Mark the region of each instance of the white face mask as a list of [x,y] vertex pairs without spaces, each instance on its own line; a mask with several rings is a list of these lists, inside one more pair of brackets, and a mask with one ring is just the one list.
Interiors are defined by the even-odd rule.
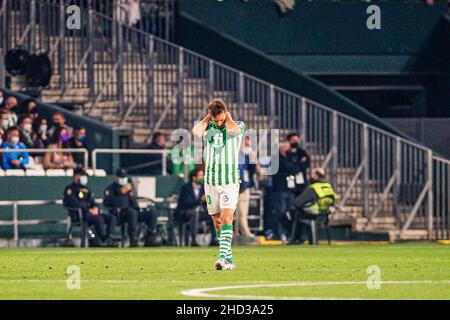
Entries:
[[20,140],[19,137],[12,137],[11,140],[12,145],[14,145],[18,144]]
[[88,183],[88,177],[86,176],[81,176],[79,181],[81,185],[86,186]]
[[47,125],[41,125],[40,128],[40,132],[46,132],[47,130]]
[[128,183],[128,177],[122,177],[124,178],[119,178],[118,181],[119,185],[124,186]]
[[5,130],[6,129],[9,127],[9,120],[2,120],[2,126]]
[[32,124],[24,124],[23,127],[24,130],[29,133],[32,131]]

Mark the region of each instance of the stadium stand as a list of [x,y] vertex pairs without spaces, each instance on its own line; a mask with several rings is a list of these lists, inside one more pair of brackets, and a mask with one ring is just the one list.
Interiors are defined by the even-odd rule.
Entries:
[[[154,132],[160,131],[168,135],[175,128],[191,128],[193,122],[203,115],[208,100],[214,96],[224,99],[233,113],[246,122],[248,128],[256,129],[279,128],[282,134],[292,131],[301,132],[304,145],[310,152],[313,166],[326,167],[340,196],[337,211],[330,224],[336,226],[344,225],[359,233],[384,233],[389,239],[434,238],[449,238],[448,178],[450,163],[352,102],[337,95],[324,85],[292,72],[252,50],[245,57],[257,57],[274,74],[256,74],[241,68],[233,68],[213,59],[215,56],[202,55],[159,37],[155,34],[119,23],[111,14],[94,10],[85,11],[86,28],[79,30],[66,30],[63,19],[57,24],[46,26],[45,16],[60,12],[59,2],[41,0],[39,10],[29,10],[36,2],[17,2],[6,0],[0,13],[8,18],[2,20],[0,34],[10,34],[2,39],[2,53],[20,44],[31,52],[46,48],[53,63],[53,75],[49,86],[42,89],[37,109],[60,111],[66,115],[71,126],[79,125],[87,128],[90,146],[112,148],[118,147],[118,131],[130,132],[130,146],[145,146]],[[10,78],[10,84],[14,91],[25,89],[24,79],[19,76]],[[115,158],[110,158],[108,163],[96,163],[94,173],[99,167],[110,173]],[[71,105],[74,113],[44,103]],[[303,94],[302,89],[309,95],[314,88],[314,100]],[[5,94],[28,98],[5,90]],[[23,13],[30,14],[29,19],[20,19]],[[27,179],[50,179],[47,177],[26,177]],[[282,75],[289,80],[290,84],[281,81]],[[58,173],[65,176],[67,172],[63,170]]]

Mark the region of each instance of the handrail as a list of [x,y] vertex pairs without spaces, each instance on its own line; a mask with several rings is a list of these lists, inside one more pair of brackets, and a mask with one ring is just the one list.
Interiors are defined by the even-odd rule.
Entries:
[[101,148],[92,150],[92,160],[94,175],[97,169],[97,155],[100,154],[162,154],[162,174],[163,176],[167,175],[167,157],[171,152],[171,150],[163,149],[165,150],[156,150],[134,149],[99,149]]
[[77,148],[66,148],[44,149],[33,148],[25,149],[4,149],[0,148],[0,153],[39,153],[43,154],[56,152],[69,153],[83,153],[84,155],[84,167],[87,168],[88,166],[89,153],[87,149]]

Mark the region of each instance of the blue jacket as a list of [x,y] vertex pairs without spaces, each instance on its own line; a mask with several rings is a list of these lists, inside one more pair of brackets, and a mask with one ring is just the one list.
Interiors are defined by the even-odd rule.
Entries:
[[[9,169],[13,169],[15,168],[11,163],[12,160],[19,160],[22,167],[29,163],[29,157],[28,152],[16,152],[18,153],[12,152],[14,153],[3,153],[2,164],[3,169],[7,170]],[[21,142],[20,142],[14,146],[10,145],[7,141],[5,141],[2,146],[3,149],[14,149],[25,150],[27,149],[25,145]]]

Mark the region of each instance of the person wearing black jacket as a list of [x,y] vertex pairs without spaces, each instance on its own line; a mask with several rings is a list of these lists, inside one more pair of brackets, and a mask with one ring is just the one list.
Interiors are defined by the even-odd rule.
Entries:
[[[70,217],[71,217],[72,221],[79,221],[78,209],[81,209],[83,219],[86,221],[89,226],[94,226],[96,234],[103,243],[108,246],[113,243],[111,236],[114,230],[116,224],[116,220],[114,216],[107,214],[100,214],[99,208],[95,202],[94,196],[90,189],[87,187],[88,179],[87,173],[81,168],[75,168],[73,175],[73,183],[65,187],[63,201],[64,207],[68,208]],[[105,223],[106,225],[106,231],[105,228]]]
[[290,147],[289,141],[284,141],[280,143],[279,158],[279,167],[277,173],[272,177],[273,184],[272,188],[274,193],[274,201],[273,206],[275,221],[278,222],[274,226],[276,236],[283,240],[287,240],[287,230],[283,229],[282,222],[288,210],[290,210],[293,205],[296,187],[295,176],[298,172],[298,168],[297,164],[293,162],[291,158],[288,154]]
[[128,235],[130,239],[130,246],[134,247],[138,246],[138,238],[137,229],[139,221],[144,221],[148,228],[148,233],[146,237],[147,238],[153,234],[155,228],[157,216],[151,211],[140,212],[133,186],[129,181],[126,170],[124,169],[117,169],[116,174],[115,181],[106,188],[104,192],[104,198],[103,203],[105,207],[107,207],[110,213],[115,216],[119,216],[119,208],[120,210],[120,215],[121,223],[126,221],[128,225]]
[[307,151],[300,146],[300,138],[299,134],[295,133],[291,133],[287,135],[287,139],[290,145],[290,148],[288,154],[292,162],[296,164],[298,172],[295,175],[295,180],[296,186],[295,191],[295,195],[300,195],[307,186],[308,184],[307,175],[307,171],[310,167],[310,157]]
[[178,200],[178,204],[175,215],[175,219],[180,223],[189,221],[191,236],[191,246],[198,246],[196,239],[197,231],[199,222],[203,220],[207,220],[211,228],[212,226],[210,222],[212,221],[206,211],[206,197],[203,183],[204,175],[204,171],[200,169],[195,169],[190,172],[190,182],[184,184],[181,188]]

